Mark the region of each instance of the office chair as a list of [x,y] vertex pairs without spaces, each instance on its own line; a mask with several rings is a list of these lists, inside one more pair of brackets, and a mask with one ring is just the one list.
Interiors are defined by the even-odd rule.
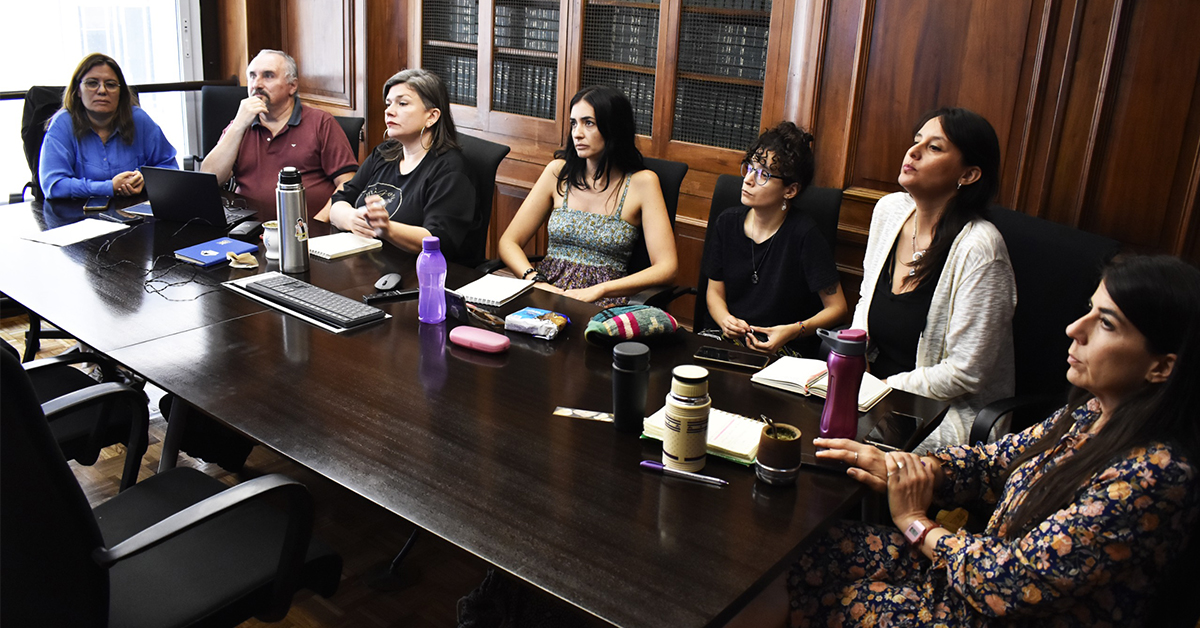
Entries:
[[[685,294],[695,295],[693,315],[693,330],[697,331],[712,327],[707,308],[706,297],[708,278],[703,260],[709,256],[716,221],[725,210],[741,206],[740,194],[743,178],[735,175],[723,174],[718,177],[711,202],[700,269],[696,288],[684,287],[678,288],[669,295],[668,303]],[[804,212],[812,218],[819,232],[826,240],[832,252],[836,251],[836,236],[843,190],[810,186],[802,192],[794,202],[792,211]]]
[[475,220],[464,241],[463,250],[472,252],[473,256],[463,263],[469,266],[478,265],[486,259],[486,247],[494,196],[496,174],[499,166],[511,149],[505,145],[461,133],[459,133],[458,140],[468,166],[474,172],[476,199],[476,213]]
[[[72,352],[24,364],[24,369],[31,382],[40,403],[47,404],[102,385],[71,364],[92,363],[99,365],[109,389],[118,385],[104,403],[57,413],[51,418],[50,430],[64,456],[86,466],[94,465],[102,448],[119,443],[126,446],[125,462],[119,490],[123,491],[136,483],[142,459],[148,447],[148,399],[143,391],[122,380],[114,362],[105,356],[87,352]],[[15,357],[18,351],[6,342],[0,340],[0,351]]]
[[200,113],[200,154],[183,157],[183,169],[188,170],[196,170],[202,161],[218,143],[223,131],[237,114],[241,101],[247,97],[247,88],[242,86],[214,85],[201,86]]
[[[689,168],[686,163],[652,158],[644,158],[645,167],[654,172],[658,176],[672,231],[674,230],[681,184]],[[673,286],[652,286],[628,298],[630,304],[642,304],[663,307],[669,302]],[[634,247],[627,269],[628,274],[633,274],[650,266],[650,261],[644,238],[639,235]],[[490,273],[505,267],[503,261],[495,258],[477,267],[481,272]],[[545,256],[529,256],[529,262],[536,263]]]
[[39,166],[41,147],[49,120],[62,106],[64,87],[32,86],[26,92],[21,124],[21,137],[26,160],[31,173],[31,180],[23,185],[19,192],[10,194],[9,203],[23,203],[25,190],[30,190],[34,199],[41,202],[44,198],[44,192],[40,186]]
[[[313,500],[304,486],[281,475],[267,475],[231,488],[192,468],[178,468],[152,477],[92,509],[53,438],[36,393],[16,357],[1,351],[3,395],[0,401],[0,539],[0,598],[0,622],[5,625],[102,626],[234,626],[254,616],[268,622],[283,619],[298,588],[309,588],[327,597],[336,590],[341,572],[341,557],[311,536]],[[46,405],[49,414],[100,402],[111,392],[103,385]],[[264,501],[267,495],[286,506],[286,511]]]
[[1012,412],[1011,431],[1016,432],[1044,419],[1050,412],[1064,404],[1069,386],[1066,376],[1065,360],[1071,341],[1065,334],[1066,326],[1088,311],[1088,303],[1098,283],[1103,265],[1119,252],[1120,244],[1115,240],[1001,207],[991,207],[987,216],[1000,231],[1005,241],[1015,276],[1018,298],[1013,323],[1016,396],[989,404],[977,415],[971,430],[969,443],[985,441],[1000,418]]
[[365,123],[365,118],[359,117],[333,116],[347,137],[353,154],[358,161],[359,157],[360,144],[363,138],[363,130]]

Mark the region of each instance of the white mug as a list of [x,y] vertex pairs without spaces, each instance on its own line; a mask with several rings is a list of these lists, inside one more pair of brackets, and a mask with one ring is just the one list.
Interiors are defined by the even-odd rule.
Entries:
[[277,221],[269,221],[263,223],[263,239],[266,250],[266,259],[278,259],[280,254],[279,249],[279,226]]

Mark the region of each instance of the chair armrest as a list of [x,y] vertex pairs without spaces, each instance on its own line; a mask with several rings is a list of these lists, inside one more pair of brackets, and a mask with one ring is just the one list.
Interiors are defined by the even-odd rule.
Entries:
[[972,426],[969,437],[968,444],[987,442],[988,437],[997,422],[1004,416],[1021,409],[1031,409],[1043,406],[1056,405],[1060,399],[1055,395],[1023,395],[997,400],[984,407],[977,415]]
[[304,485],[281,474],[271,474],[241,483],[172,515],[145,529],[111,548],[98,547],[93,551],[92,558],[101,567],[108,568],[120,561],[139,554],[200,524],[216,517],[252,499],[256,499],[278,492],[286,498],[288,522],[268,610],[257,617],[266,622],[278,621],[286,615],[293,594],[299,586],[301,567],[306,557],[310,541],[313,518],[313,503],[311,495]]
[[665,286],[651,286],[630,297],[628,302],[632,305],[648,305],[666,310],[668,306],[678,298],[686,294],[696,294],[696,288],[681,286],[667,285]]
[[[42,404],[43,412],[48,422],[52,422],[62,415],[98,404],[105,406],[100,413],[88,437],[88,448],[96,452],[103,447],[115,403],[125,401],[130,413],[130,431],[126,443],[126,456],[140,458],[148,446],[148,426],[149,420],[148,399],[144,391],[119,383],[107,382],[85,388],[66,394]],[[120,490],[125,490],[136,481],[136,471],[123,475]]]
[[73,351],[29,362],[22,364],[27,372],[32,372],[37,370],[56,366],[87,363],[94,363],[99,365],[106,381],[118,381],[119,375],[115,361],[106,356],[91,352]]
[[[488,260],[477,266],[476,269],[480,272],[486,274],[490,274],[505,267],[506,265],[501,259],[497,258],[497,259]],[[531,264],[535,264],[543,259],[545,256],[531,256],[527,258]]]

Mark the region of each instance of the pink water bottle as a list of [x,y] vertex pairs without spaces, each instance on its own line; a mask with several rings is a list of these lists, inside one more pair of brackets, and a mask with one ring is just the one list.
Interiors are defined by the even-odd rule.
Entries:
[[830,350],[827,366],[828,371],[826,399],[820,424],[820,437],[825,438],[838,438],[855,439],[857,435],[858,415],[858,395],[866,365],[866,334],[864,330],[853,329],[834,332],[819,328],[818,333]]

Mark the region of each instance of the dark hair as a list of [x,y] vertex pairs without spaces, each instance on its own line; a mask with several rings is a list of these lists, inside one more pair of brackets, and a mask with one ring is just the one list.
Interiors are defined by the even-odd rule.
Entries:
[[[802,192],[810,185],[815,171],[815,161],[811,146],[814,137],[790,121],[782,121],[774,127],[762,133],[754,143],[745,151],[744,162],[757,161],[765,165],[782,178],[785,185],[798,183]],[[772,158],[768,164],[768,155]]]
[[[636,125],[631,104],[622,91],[605,85],[583,87],[569,102],[572,108],[583,99],[593,107],[597,127],[606,144],[599,156],[597,171],[592,176],[597,183],[604,179],[601,190],[608,189],[610,171],[615,168],[624,174],[630,174],[645,169],[643,158],[635,143]],[[564,159],[566,163],[558,175],[558,191],[565,194],[567,184],[580,190],[589,187],[586,181],[587,161],[577,155],[573,139],[569,139],[565,146],[554,154],[555,159]]]
[[928,121],[938,118],[948,140],[960,150],[964,166],[977,166],[980,170],[980,179],[969,185],[962,185],[951,199],[935,227],[933,240],[922,258],[910,264],[915,272],[905,283],[918,284],[947,257],[954,239],[965,225],[976,217],[986,216],[986,210],[999,189],[1000,163],[1001,158],[998,138],[991,124],[980,115],[964,108],[942,108],[926,113],[913,128],[914,137]]
[[[1107,292],[1129,322],[1146,337],[1146,350],[1157,355],[1176,354],[1175,362],[1166,382],[1145,384],[1119,404],[1101,430],[1092,436],[1077,453],[1048,470],[1029,490],[1025,500],[1010,514],[1006,536],[1013,540],[1068,503],[1089,478],[1134,448],[1169,442],[1176,454],[1195,458],[1200,452],[1200,423],[1195,414],[1200,401],[1200,311],[1200,270],[1170,256],[1136,256],[1116,259],[1105,270],[1102,280]],[[1042,438],[1010,462],[1004,481],[1022,464],[1055,446],[1074,424],[1069,415],[1093,397],[1085,390],[1074,388],[1065,415]]]
[[[429,150],[440,156],[450,149],[460,148],[457,142],[457,131],[451,112],[448,93],[445,85],[438,75],[421,68],[401,70],[386,81],[383,88],[383,95],[385,99],[393,86],[400,84],[406,84],[416,93],[427,109],[440,109],[440,116],[430,129],[431,142]],[[385,161],[394,161],[403,156],[403,147],[398,140],[389,139],[380,146],[381,156]]]
[[72,119],[75,137],[81,138],[92,128],[90,118],[81,98],[80,85],[84,76],[95,67],[103,64],[109,66],[115,74],[120,85],[118,89],[119,99],[113,122],[113,128],[117,130],[125,144],[130,145],[134,142],[136,131],[133,116],[133,106],[138,104],[137,98],[129,87],[121,69],[114,59],[101,53],[93,53],[86,56],[78,65],[64,91],[62,108],[68,112]]

